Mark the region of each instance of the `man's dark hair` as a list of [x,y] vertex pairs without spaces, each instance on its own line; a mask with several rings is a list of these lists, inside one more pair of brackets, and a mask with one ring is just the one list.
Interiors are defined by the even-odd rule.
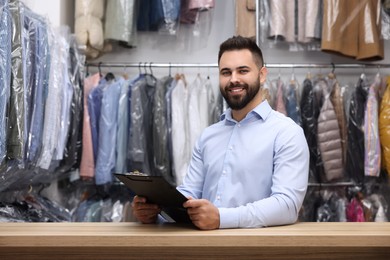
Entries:
[[254,61],[260,68],[264,66],[263,56],[261,50],[258,46],[255,41],[250,38],[239,36],[234,36],[224,41],[220,46],[220,48],[218,56],[218,64],[219,64],[222,54],[226,51],[240,50],[247,49],[251,52],[254,59]]

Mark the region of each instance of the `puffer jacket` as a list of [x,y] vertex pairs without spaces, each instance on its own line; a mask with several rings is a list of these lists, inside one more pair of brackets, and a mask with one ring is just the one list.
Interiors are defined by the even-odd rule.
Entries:
[[335,110],[330,98],[330,94],[325,89],[324,98],[325,96],[324,102],[321,108],[320,114],[318,120],[318,133],[317,131],[318,145],[320,150],[325,172],[324,181],[331,181],[339,179],[344,176],[343,175],[342,150],[341,145],[340,129]]
[[389,89],[390,81],[390,77],[388,77],[387,80],[387,87],[383,97],[380,105],[379,120],[379,126],[380,142],[381,144],[383,164],[382,164],[387,171],[387,173],[390,177],[390,87]]

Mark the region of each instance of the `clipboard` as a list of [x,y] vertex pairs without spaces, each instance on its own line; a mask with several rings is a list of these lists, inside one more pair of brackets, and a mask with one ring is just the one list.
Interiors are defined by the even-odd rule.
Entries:
[[114,175],[132,191],[139,196],[145,197],[148,203],[158,204],[162,209],[161,215],[170,222],[185,223],[192,223],[187,213],[187,210],[182,206],[184,202],[189,200],[173,186],[166,181],[162,176],[151,176],[140,173],[114,173]]

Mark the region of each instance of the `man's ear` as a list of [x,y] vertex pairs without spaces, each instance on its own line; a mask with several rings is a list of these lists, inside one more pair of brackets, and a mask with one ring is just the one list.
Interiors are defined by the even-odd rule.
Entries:
[[259,77],[260,77],[259,81],[260,79],[260,83],[262,86],[265,82],[267,77],[268,72],[267,68],[263,66],[260,70]]

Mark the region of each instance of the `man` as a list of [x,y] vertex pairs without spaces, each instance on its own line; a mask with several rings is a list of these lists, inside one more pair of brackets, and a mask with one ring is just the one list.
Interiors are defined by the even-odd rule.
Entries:
[[[190,199],[184,205],[194,225],[201,229],[264,227],[268,226],[290,224],[296,221],[307,189],[309,160],[309,154],[306,140],[302,129],[289,118],[273,110],[262,95],[261,86],[266,80],[267,70],[264,66],[262,53],[254,41],[248,38],[237,36],[229,39],[221,44],[218,57],[220,90],[229,107],[221,117],[221,121],[205,129],[195,145],[188,172],[182,184],[177,189]],[[133,203],[133,212],[137,219],[143,223],[154,223],[160,210],[158,206],[146,203],[145,198],[135,196]]]

